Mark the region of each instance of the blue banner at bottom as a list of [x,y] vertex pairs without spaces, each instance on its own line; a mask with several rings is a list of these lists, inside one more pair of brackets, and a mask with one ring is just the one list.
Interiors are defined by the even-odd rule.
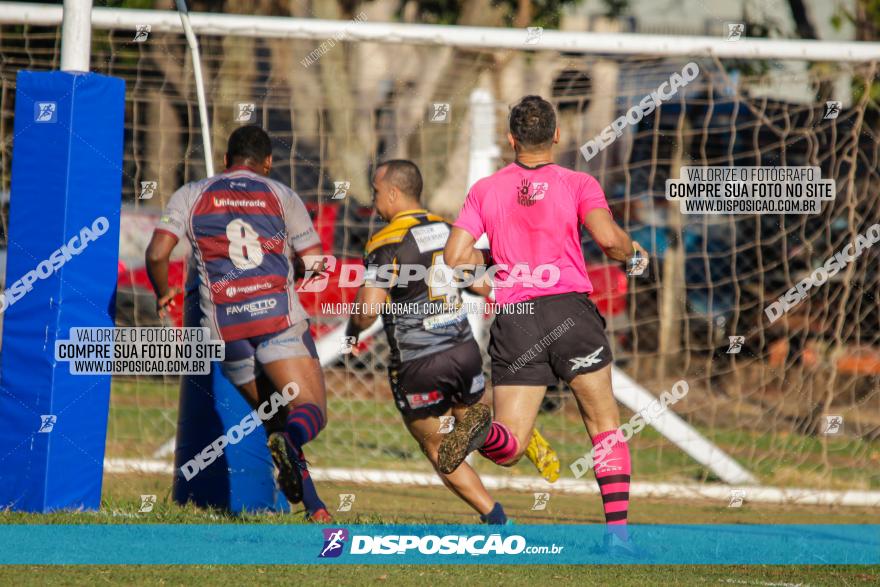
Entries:
[[710,565],[733,564],[794,565],[817,564],[880,564],[880,525],[632,525],[627,528],[635,550],[627,554],[604,550],[605,525],[523,525],[501,526],[453,525],[371,525],[327,526],[222,524],[218,525],[186,525],[142,524],[138,525],[0,525],[0,564],[44,565],[49,564],[541,564],[619,564]]

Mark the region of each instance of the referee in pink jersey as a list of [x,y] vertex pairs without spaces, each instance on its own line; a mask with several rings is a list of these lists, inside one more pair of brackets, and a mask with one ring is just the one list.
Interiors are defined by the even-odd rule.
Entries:
[[[455,470],[474,449],[501,466],[513,466],[523,454],[548,385],[564,380],[572,389],[594,447],[610,436],[618,439],[593,468],[602,494],[607,527],[604,547],[613,553],[634,555],[636,550],[626,532],[631,466],[628,445],[618,433],[620,418],[611,383],[612,352],[604,330],[605,322],[588,295],[594,290],[587,274],[581,247],[580,228],[582,224],[608,257],[621,262],[638,255],[641,270],[647,265],[647,253],[614,222],[602,188],[594,177],[553,164],[552,146],[560,141],[553,105],[538,96],[526,96],[510,110],[508,140],[515,152],[517,160],[472,186],[444,249],[445,262],[451,267],[493,265],[496,301],[503,306],[491,328],[490,351],[494,392],[494,422],[486,405],[478,404],[472,407],[439,446],[440,469],[447,473]],[[508,269],[525,263],[531,271],[542,265],[558,268],[558,277],[552,285],[539,287]],[[473,246],[485,232],[490,244],[488,256]]]

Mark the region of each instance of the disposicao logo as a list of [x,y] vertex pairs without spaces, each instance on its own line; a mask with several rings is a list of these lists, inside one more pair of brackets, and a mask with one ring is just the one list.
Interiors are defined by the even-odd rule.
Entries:
[[324,544],[318,558],[332,558],[339,557],[343,551],[345,542],[349,536],[348,530],[341,528],[322,529],[324,536]]

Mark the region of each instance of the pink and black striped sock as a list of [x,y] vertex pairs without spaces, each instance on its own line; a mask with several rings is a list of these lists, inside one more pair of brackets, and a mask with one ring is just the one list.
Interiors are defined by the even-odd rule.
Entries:
[[497,464],[502,465],[508,462],[517,454],[519,447],[518,440],[508,428],[499,422],[493,421],[485,443],[479,451],[483,456]]
[[592,440],[595,451],[594,471],[601,492],[606,521],[609,530],[613,532],[623,539],[627,540],[627,518],[629,498],[629,490],[631,474],[631,462],[629,449],[618,429],[599,433]]
[[316,437],[324,425],[324,418],[319,407],[313,404],[307,403],[299,406],[292,410],[288,416],[285,431],[290,441],[295,447],[300,448],[305,444]]

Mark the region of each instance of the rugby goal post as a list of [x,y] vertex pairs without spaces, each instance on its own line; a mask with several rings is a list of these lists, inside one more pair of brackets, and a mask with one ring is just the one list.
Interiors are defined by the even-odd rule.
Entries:
[[[792,40],[742,39],[732,43],[724,37],[677,37],[646,35],[544,31],[538,44],[527,44],[525,30],[399,24],[367,21],[357,22],[234,15],[190,14],[193,32],[205,41],[223,36],[236,48],[248,48],[259,42],[262,51],[274,42],[289,52],[302,53],[301,40],[309,41],[306,48],[313,49],[327,39],[334,39],[349,50],[362,46],[379,55],[378,48],[404,45],[443,51],[449,48],[467,50],[452,57],[460,72],[482,59],[490,60],[496,51],[511,57],[512,66],[534,73],[535,83],[521,82],[517,76],[511,76],[520,93],[553,93],[553,98],[560,107],[567,131],[575,130],[575,150],[619,114],[613,105],[623,96],[643,95],[676,68],[670,60],[679,65],[687,59],[704,59],[709,63],[730,59],[743,60],[754,66],[751,73],[742,67],[739,76],[727,76],[724,71],[707,72],[706,84],[724,92],[739,93],[746,81],[774,86],[755,97],[737,96],[725,103],[711,95],[700,105],[704,110],[734,107],[721,131],[745,143],[745,152],[761,152],[765,147],[775,155],[778,151],[753,129],[761,124],[780,134],[779,142],[787,147],[798,132],[813,139],[830,123],[817,122],[814,106],[800,97],[781,105],[772,101],[782,93],[803,95],[802,88],[812,81],[843,81],[843,86],[863,75],[865,67],[880,58],[880,47],[875,43],[827,42]],[[704,416],[693,409],[687,414],[691,425],[675,416],[677,406],[655,422],[655,429],[723,481],[735,484],[752,483],[755,477],[700,434],[693,422],[702,423],[704,431],[725,423],[711,414]],[[150,25],[154,34],[167,41],[164,51],[187,46],[179,38],[181,29],[178,14],[171,12],[95,8],[92,14],[95,30],[134,30],[137,25]],[[669,158],[669,154],[661,149],[663,132],[696,139],[697,145],[710,143],[717,130],[676,124],[688,104],[683,101],[665,110],[663,120],[654,120],[656,127],[632,129],[632,133],[659,139],[660,147],[653,146],[649,156],[639,163],[652,174],[658,167],[658,161]],[[628,380],[622,371],[615,371],[615,390],[620,401],[634,412],[640,410],[662,390],[668,378],[645,376],[642,370],[627,365]],[[634,175],[640,170],[631,151],[644,146],[631,138],[628,132],[618,145],[592,160],[586,168],[603,182],[608,174]],[[30,26],[59,24],[61,15],[60,6],[7,3],[0,6],[0,20]],[[451,143],[450,156],[460,147],[469,148],[469,176],[458,191],[461,195],[476,178],[495,170],[498,155],[479,155],[478,135],[472,135],[469,141]],[[633,364],[664,361],[678,349],[672,347],[642,346],[639,340],[626,354]],[[843,159],[856,157],[846,150],[848,131],[842,124],[833,128],[841,139],[822,151],[821,156],[835,170]],[[860,192],[852,193],[852,180],[840,172],[841,200],[857,210],[856,221],[840,234],[859,233],[858,224],[872,220],[855,205]],[[782,439],[798,425],[792,413],[771,411],[773,419],[767,428],[776,440]],[[539,67],[523,63],[523,55],[529,55],[532,63],[543,63],[555,73],[564,70],[570,83],[557,94],[557,84],[549,84]],[[761,239],[771,240],[777,237],[757,229],[754,248],[733,238],[725,252],[733,256],[762,249]],[[761,72],[761,64],[772,59],[784,65],[784,74],[797,79],[799,85],[794,92],[771,73]],[[770,267],[768,257],[755,254],[764,264],[757,268],[733,266],[732,272],[742,271],[752,281],[760,279],[753,272],[782,267],[787,273],[790,268],[786,260],[773,261],[777,266]],[[864,106],[843,95],[844,118],[858,126],[866,110]],[[749,462],[771,460],[782,467],[791,459],[787,448],[778,449],[771,443],[765,455]],[[267,110],[288,98],[282,93],[276,100],[267,84],[256,89]],[[820,251],[840,246],[840,235],[828,233],[811,243]],[[737,459],[752,458],[755,454],[750,436],[744,434],[738,441]],[[223,77],[234,77],[233,70],[217,66],[205,77],[208,84],[220,85]],[[788,223],[778,234],[783,239],[808,233],[807,224]],[[328,349],[325,363],[332,364],[341,346],[325,336],[319,340],[320,347]],[[709,291],[710,305],[713,293],[719,293],[729,285],[714,276],[699,285]],[[688,339],[678,348],[686,358],[703,351],[702,342]],[[495,96],[487,94],[496,114],[504,111],[504,104],[513,99],[509,91]],[[484,137],[486,146],[498,148],[503,129],[496,123]],[[727,149],[709,153],[705,149],[695,157],[703,164],[712,157],[720,157],[724,163],[734,165],[734,158],[724,159]],[[594,87],[578,85],[584,76],[584,61],[588,61]],[[744,109],[743,104],[754,110],[752,119],[736,119],[736,108]],[[869,452],[856,451],[859,467],[870,467]],[[580,425],[564,429],[568,439],[584,436]],[[729,223],[724,219],[701,226],[703,234]],[[656,325],[634,314],[634,326],[644,326],[642,333]],[[838,71],[830,72],[809,65],[823,62],[834,62]],[[852,297],[847,300],[830,299],[848,311],[852,310]],[[734,365],[734,371],[724,371],[723,375],[740,382],[740,370]],[[682,290],[671,289],[660,296],[668,303]],[[877,344],[877,336],[866,336],[863,328],[859,335],[870,344]],[[571,165],[584,170],[584,162],[576,153]],[[681,310],[685,320],[695,318],[696,309]],[[188,94],[183,101],[187,108],[193,108],[197,101]],[[313,77],[320,64],[299,72]],[[836,378],[838,384],[854,391],[853,383]],[[827,218],[829,225],[843,217],[836,212]],[[758,379],[763,386],[770,377],[762,371]],[[198,137],[193,125],[189,126],[187,137]],[[738,299],[745,299],[742,291],[731,286]],[[207,97],[211,102],[222,99],[208,91]],[[667,328],[661,338],[665,344],[672,329]],[[460,87],[447,78],[447,86],[453,90]],[[478,83],[481,89],[498,87],[487,83]],[[689,261],[670,257],[665,262],[674,266],[673,261]],[[118,39],[109,38],[111,46],[119,47]],[[339,55],[332,53],[322,59],[336,59]],[[672,126],[663,126],[666,117],[671,119]],[[332,109],[334,105],[321,103],[321,108]],[[590,128],[591,117],[600,128]],[[472,95],[468,92],[459,102],[466,101]],[[283,136],[292,143],[292,133]],[[681,158],[681,153],[672,153],[672,158]],[[866,276],[860,267],[856,276]],[[292,112],[299,108],[284,104]],[[760,296],[759,305],[769,301]],[[28,58],[40,60],[39,53]],[[416,128],[413,133],[422,133],[423,128]],[[763,329],[755,336],[764,337]],[[263,52],[256,59],[266,59]],[[429,91],[425,96],[435,98]]]

